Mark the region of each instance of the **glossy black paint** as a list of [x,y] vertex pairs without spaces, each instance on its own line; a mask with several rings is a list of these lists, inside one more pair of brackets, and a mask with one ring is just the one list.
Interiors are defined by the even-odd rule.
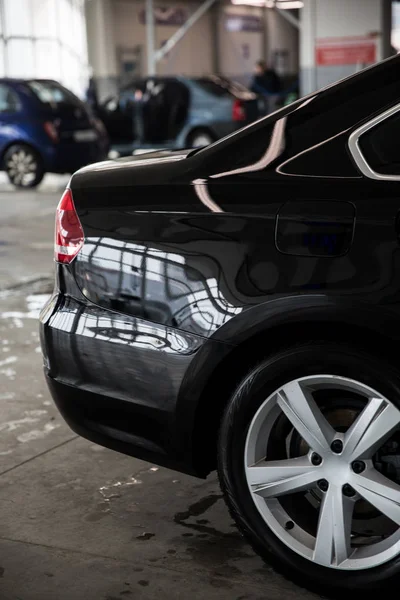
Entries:
[[[80,171],[71,178],[73,197],[86,237],[85,246],[70,267],[58,267],[58,285],[54,300],[42,317],[42,340],[48,376],[54,385],[67,384],[82,393],[98,394],[90,400],[74,400],[74,392],[63,393],[62,409],[75,430],[121,451],[119,436],[125,437],[124,451],[204,476],[212,466],[212,459],[200,458],[213,452],[213,442],[223,401],[250,362],[282,344],[282,333],[302,329],[304,335],[332,326],[340,335],[376,346],[378,340],[390,350],[400,338],[400,271],[399,236],[400,182],[368,180],[358,169],[348,149],[348,136],[364,122],[400,101],[400,58],[396,57],[294,104],[197,153],[165,153],[98,164]],[[104,407],[96,423],[111,429],[99,439],[95,429],[97,407]],[[198,440],[199,426],[209,428],[209,440]],[[67,408],[81,403],[83,407],[80,415]],[[146,413],[147,425],[132,416]],[[53,396],[59,401],[61,393],[54,391]],[[126,439],[127,430],[135,439]]]

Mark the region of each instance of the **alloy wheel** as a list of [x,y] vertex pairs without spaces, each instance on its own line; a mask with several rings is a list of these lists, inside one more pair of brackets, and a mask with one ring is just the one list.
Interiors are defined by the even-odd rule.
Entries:
[[203,133],[199,133],[194,135],[190,145],[191,145],[192,148],[201,148],[210,145],[213,141],[212,137],[207,133],[205,132]]
[[[389,444],[400,428],[400,411],[393,403],[373,389],[358,381],[333,375],[316,375],[290,381],[278,389],[263,402],[252,420],[248,430],[245,449],[245,475],[252,498],[262,518],[279,539],[291,549],[310,561],[328,568],[345,570],[374,568],[400,554],[400,469],[385,470],[381,467],[387,461],[385,445]],[[324,397],[347,394],[357,408],[343,409],[349,416],[347,424],[338,427],[328,409],[330,403],[318,401],[322,393]],[[282,454],[276,458],[276,430],[286,431]],[[367,524],[367,530],[360,532],[360,523]],[[392,465],[396,465],[397,456],[392,454]]]
[[37,177],[38,165],[35,155],[27,149],[20,148],[13,153],[7,158],[6,169],[10,179],[13,184],[19,187],[30,187]]

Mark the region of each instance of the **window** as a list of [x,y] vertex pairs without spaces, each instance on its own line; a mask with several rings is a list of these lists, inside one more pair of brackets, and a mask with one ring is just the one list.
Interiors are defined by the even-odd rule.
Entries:
[[42,103],[57,107],[61,105],[66,106],[70,106],[82,108],[82,103],[75,95],[55,82],[42,80],[32,80],[27,84],[30,90]]
[[249,89],[237,81],[228,79],[221,76],[213,77],[213,81],[228,89],[235,95],[237,94],[248,93]]
[[206,78],[200,78],[194,80],[197,85],[205,92],[213,96],[220,97],[228,97],[232,95],[229,89],[227,83],[225,86],[210,79]]
[[370,168],[378,174],[387,175],[400,175],[400,112],[397,113],[381,122],[359,137],[359,146],[363,156]]
[[19,101],[17,95],[6,85],[0,83],[0,113],[10,113],[15,112],[19,110]]
[[192,80],[207,93],[217,97],[227,97],[234,96],[241,99],[248,99],[245,97],[252,93],[247,88],[238,82],[219,76],[214,76],[210,77],[198,78]]

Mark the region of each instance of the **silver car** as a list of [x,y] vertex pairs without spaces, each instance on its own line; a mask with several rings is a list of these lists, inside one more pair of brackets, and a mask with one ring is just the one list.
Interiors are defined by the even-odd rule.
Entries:
[[132,83],[121,90],[118,96],[110,97],[100,106],[99,115],[108,131],[113,151],[120,156],[130,154],[137,149],[160,148],[180,149],[205,146],[253,121],[263,114],[263,104],[257,96],[242,85],[222,77],[204,77],[198,78],[176,77],[150,77]]

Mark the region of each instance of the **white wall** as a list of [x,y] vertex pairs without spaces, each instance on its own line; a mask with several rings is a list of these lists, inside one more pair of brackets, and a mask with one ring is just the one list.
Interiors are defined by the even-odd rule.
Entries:
[[[263,32],[235,31],[227,31],[226,26],[226,17],[231,16],[252,15],[263,19],[263,12],[260,8],[252,7],[225,5],[221,10],[219,22],[219,46],[220,70],[224,75],[237,79],[241,79],[244,75],[247,79],[252,72],[256,61],[264,58],[264,37]],[[245,47],[248,52],[247,57],[244,53]]]
[[315,49],[317,40],[328,38],[338,38],[360,36],[369,36],[375,33],[376,55],[376,61],[382,60],[385,56],[387,45],[387,38],[391,33],[384,28],[386,10],[390,9],[390,2],[386,0],[337,0],[333,1],[323,0],[304,0],[305,5],[301,12],[302,20],[302,30],[300,46],[300,58],[303,93],[308,93],[355,72],[364,66],[359,64],[323,66],[316,66],[315,57]]
[[5,41],[0,39],[0,76],[19,77],[27,78],[31,77],[54,78],[82,97],[87,87],[88,75],[88,65],[86,33],[83,0],[0,0],[0,31]]
[[344,36],[365,35],[373,31],[380,31],[381,27],[382,1],[378,0],[337,0],[331,2],[324,0],[317,0],[316,10],[317,10],[317,37]]
[[266,11],[267,42],[268,62],[271,62],[275,51],[287,51],[287,74],[297,74],[299,66],[299,30],[290,23],[278,11],[270,10]]
[[[189,31],[186,35],[169,54],[169,55],[157,64],[157,74],[173,74],[202,75],[208,73],[212,70],[212,62],[211,13],[207,12]],[[146,43],[146,29],[139,19],[140,12],[144,9],[144,3],[139,0],[114,0],[113,4],[114,14],[114,37],[120,50],[124,48],[132,48],[139,45],[143,48],[142,61],[144,73],[147,64]],[[163,42],[169,39],[179,27],[175,26],[166,26],[156,25],[155,38],[156,49],[160,48]],[[174,6],[181,7],[187,11],[188,16],[198,7],[198,3],[184,2],[165,2],[157,0],[155,6]]]

